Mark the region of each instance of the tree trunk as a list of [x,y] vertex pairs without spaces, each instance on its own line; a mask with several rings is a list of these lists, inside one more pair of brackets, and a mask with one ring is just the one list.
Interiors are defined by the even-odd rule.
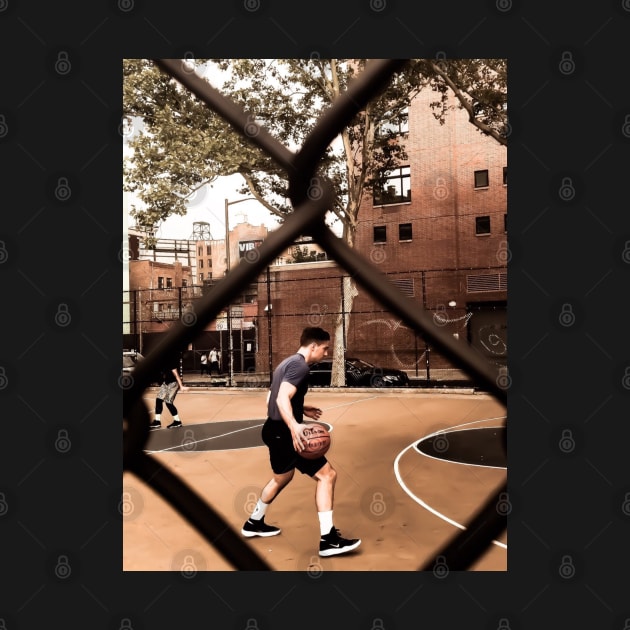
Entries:
[[331,386],[340,387],[345,386],[345,341],[344,334],[348,331],[350,316],[352,310],[354,298],[359,294],[355,283],[350,276],[344,274],[342,284],[342,295],[341,295],[339,312],[335,320],[332,373],[331,374]]
[[[335,319],[334,340],[332,355],[333,360],[331,376],[331,386],[342,387],[346,385],[345,376],[345,346],[346,336],[349,329],[350,320],[354,299],[358,294],[355,282],[346,270],[342,270],[343,276],[338,314]],[[353,248],[356,229],[355,219],[357,206],[356,202],[350,201],[347,208],[347,217],[353,217],[353,221],[349,221],[344,224],[342,238],[349,248]]]

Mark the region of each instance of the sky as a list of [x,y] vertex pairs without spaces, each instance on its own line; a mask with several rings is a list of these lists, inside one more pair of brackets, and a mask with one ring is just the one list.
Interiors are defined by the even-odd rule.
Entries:
[[[232,202],[249,197],[235,192],[242,184],[243,180],[240,175],[219,178],[196,192],[188,205],[188,210],[186,216],[172,216],[162,223],[158,231],[158,237],[172,239],[188,239],[192,236],[194,222],[203,221],[209,223],[210,232],[213,239],[225,239],[225,200]],[[257,200],[249,200],[228,205],[228,214],[231,229],[238,223],[245,221],[253,225],[263,224],[271,230],[276,229],[279,225],[274,215],[270,214]]]
[[[171,216],[160,225],[156,234],[157,238],[174,239],[192,239],[195,222],[207,222],[213,239],[225,239],[225,200],[232,202],[249,197],[236,192],[245,182],[239,174],[227,177],[221,177],[200,189],[190,198],[186,215],[182,216]],[[229,204],[229,220],[231,229],[238,223],[245,221],[253,225],[264,225],[270,230],[277,229],[280,224],[277,217],[269,212],[256,200]],[[214,87],[221,88],[223,81],[222,74],[211,65],[200,69]],[[142,126],[141,122],[134,121],[132,134],[140,130]],[[332,230],[340,235],[341,225],[337,223]],[[128,152],[127,142],[124,142],[124,153]],[[133,225],[134,220],[129,216],[128,225]],[[135,203],[132,196],[128,198],[129,203]]]

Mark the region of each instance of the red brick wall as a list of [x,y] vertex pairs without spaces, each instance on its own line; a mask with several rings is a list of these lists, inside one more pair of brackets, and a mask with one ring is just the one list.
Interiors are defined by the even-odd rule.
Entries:
[[[504,216],[507,212],[507,187],[503,183],[503,168],[507,166],[507,148],[478,132],[468,120],[466,112],[456,109],[449,113],[446,124],[442,126],[432,117],[427,104],[435,96],[427,91],[412,103],[409,113],[409,131],[405,146],[409,157],[406,165],[411,166],[411,203],[374,207],[371,194],[365,195],[360,209],[356,243],[357,249],[378,263],[384,271],[411,269],[436,269],[498,266],[504,258],[507,236],[504,227]],[[490,215],[491,235],[475,236],[475,216]],[[474,170],[489,170],[489,187],[484,189],[474,189]],[[398,242],[398,227],[400,223],[412,223],[413,242]],[[385,225],[387,229],[387,244],[375,246],[373,239],[373,225]]]

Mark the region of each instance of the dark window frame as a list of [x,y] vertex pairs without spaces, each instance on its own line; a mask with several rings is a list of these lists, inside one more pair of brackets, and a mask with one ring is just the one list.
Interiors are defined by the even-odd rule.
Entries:
[[474,170],[474,189],[485,188],[489,188],[489,173],[488,169]]
[[378,126],[377,133],[377,137],[385,137],[390,135],[399,136],[409,135],[409,107],[407,106],[401,109],[402,119],[396,123],[389,121],[382,121]]
[[408,165],[401,165],[401,166],[381,172],[380,183],[376,183],[373,190],[373,206],[380,206],[407,203],[411,201],[411,167]]
[[407,223],[403,223],[399,224],[399,241],[405,242],[413,240],[413,227],[411,222]]
[[383,225],[373,225],[373,241],[375,244],[380,243],[387,243],[387,226]]
[[491,234],[491,223],[489,215],[483,215],[475,217],[475,235],[479,236],[482,235],[487,235]]

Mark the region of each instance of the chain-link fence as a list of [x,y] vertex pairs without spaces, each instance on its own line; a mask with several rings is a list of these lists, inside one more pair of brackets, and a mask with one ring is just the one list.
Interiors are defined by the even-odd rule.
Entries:
[[[228,373],[230,385],[264,386],[268,384],[273,367],[294,349],[292,345],[304,326],[318,326],[334,331],[338,322],[342,322],[340,343],[345,357],[358,358],[377,366],[402,370],[407,374],[413,386],[476,386],[473,377],[443,354],[426,336],[404,322],[399,316],[382,306],[374,296],[352,282],[352,278],[337,268],[320,268],[315,264],[304,270],[295,265],[274,267],[273,273],[268,269],[256,282],[249,285],[240,299],[223,309],[215,321],[196,337],[182,354],[182,374],[193,375],[200,372],[200,357],[214,347],[219,351],[221,373]],[[458,270],[453,269],[409,271],[385,274],[386,279],[420,307],[430,313],[435,324],[462,344],[468,344],[499,368],[505,368],[507,361],[507,315],[506,286],[474,294],[465,291],[471,277],[507,275],[504,267]],[[167,289],[140,289],[123,292],[123,305],[127,315],[123,322],[123,347],[137,350],[144,355],[150,352],[176,322],[194,311],[197,303],[213,289],[207,284]],[[467,301],[449,305],[450,297],[463,295]]]
[[[242,570],[270,570],[269,565],[234,532],[221,516],[178,476],[145,451],[150,421],[142,396],[158,366],[168,354],[185,350],[249,285],[257,280],[279,255],[300,236],[307,233],[352,277],[353,284],[370,294],[390,313],[433,346],[447,359],[469,375],[500,402],[506,406],[509,377],[471,345],[463,344],[444,328],[444,320],[435,317],[435,313],[407,295],[359,253],[351,249],[326,226],[324,218],[333,201],[333,187],[318,172],[318,164],[328,146],[361,109],[385,87],[407,60],[373,60],[348,86],[347,90],[321,116],[299,151],[293,152],[276,140],[243,109],[223,95],[190,69],[182,60],[157,59],[156,65],[220,115],[239,132],[260,148],[286,172],[293,211],[279,229],[271,233],[257,250],[257,255],[234,268],[174,324],[138,366],[123,398],[123,469],[138,476],[177,510],[236,568]],[[482,505],[463,531],[444,544],[419,570],[434,570],[438,564],[453,570],[468,569],[506,527],[507,515],[497,507],[507,491],[507,482]]]

